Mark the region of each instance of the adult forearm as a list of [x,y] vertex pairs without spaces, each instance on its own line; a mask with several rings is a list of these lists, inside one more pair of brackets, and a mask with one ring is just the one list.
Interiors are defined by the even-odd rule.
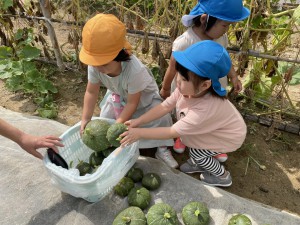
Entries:
[[14,141],[19,144],[20,144],[22,138],[24,133],[20,130],[16,128],[4,121],[5,120],[0,119],[0,135],[1,135]]

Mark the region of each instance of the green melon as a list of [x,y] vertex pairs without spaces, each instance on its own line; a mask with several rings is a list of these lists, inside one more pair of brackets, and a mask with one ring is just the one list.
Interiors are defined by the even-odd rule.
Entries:
[[252,225],[252,223],[250,219],[246,216],[242,214],[238,214],[236,215],[231,217],[230,221],[229,221],[228,225]]
[[130,191],[134,186],[134,182],[129,178],[127,177],[123,177],[120,181],[114,188],[114,192],[118,195],[122,197],[123,197],[127,196]]
[[131,178],[134,182],[138,182],[142,180],[143,178],[143,171],[139,168],[132,167],[128,172],[127,175],[127,177]]
[[182,215],[183,221],[185,225],[208,225],[210,220],[209,210],[208,209],[203,203],[199,202],[191,202],[184,206],[184,207],[182,211]]
[[159,175],[155,173],[149,173],[145,174],[142,180],[142,185],[148,189],[150,190],[154,190],[160,187],[161,183],[161,179]]
[[89,164],[93,167],[95,168],[96,167],[101,165],[104,159],[104,157],[102,153],[100,152],[94,152],[90,155],[89,160]]
[[143,187],[136,187],[132,189],[131,190],[128,195],[127,199],[130,206],[136,206],[142,209],[144,209],[148,207],[150,203],[151,199],[150,191]]
[[148,210],[147,217],[147,224],[150,225],[179,225],[179,221],[177,217],[176,211],[169,205],[165,203],[158,203],[154,205]]
[[80,176],[84,176],[85,174],[89,174],[93,172],[93,168],[89,163],[82,161],[80,161],[76,167],[79,170]]
[[132,206],[125,209],[118,214],[114,220],[112,225],[145,225],[147,224],[145,215],[141,209],[137,207]]
[[104,156],[104,157],[108,157],[116,148],[117,147],[110,147],[106,149],[101,152]]
[[120,145],[120,138],[119,136],[126,131],[127,131],[127,126],[122,123],[114,123],[116,124],[112,124],[107,131],[107,136],[106,136],[108,140],[111,144],[111,145],[115,147],[119,147]]
[[106,137],[107,131],[109,129],[110,125],[107,121],[100,119],[96,119],[88,122],[83,132],[82,139],[83,143],[89,147],[91,149],[98,152],[98,151],[102,151],[106,149],[111,145],[109,141],[108,141]]

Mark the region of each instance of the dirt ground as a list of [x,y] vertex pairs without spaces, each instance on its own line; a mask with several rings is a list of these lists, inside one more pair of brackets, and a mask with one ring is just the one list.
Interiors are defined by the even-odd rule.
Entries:
[[[240,196],[249,199],[296,214],[300,215],[300,136],[284,132],[276,131],[273,137],[270,141],[265,141],[268,134],[268,128],[256,123],[247,122],[248,128],[248,134],[246,140],[241,149],[229,154],[229,158],[224,166],[231,172],[233,179],[233,185],[225,190]],[[54,82],[58,85],[59,93],[56,97],[56,102],[59,107],[59,111],[57,121],[70,126],[80,121],[83,100],[86,84],[86,78],[82,75],[77,75],[74,73],[69,72],[59,75],[57,75]],[[9,92],[5,87],[3,81],[0,81],[0,105],[12,111],[24,113],[30,115],[37,115],[36,110],[36,106],[30,98],[22,94]],[[187,151],[183,154],[178,154],[173,152],[174,156],[180,164],[184,163],[188,157]],[[154,156],[154,149],[142,149],[141,154],[149,156]],[[194,174],[194,178],[199,179],[199,174]],[[95,115],[99,114],[99,109],[95,109]],[[265,170],[261,169],[259,165],[265,166]]]

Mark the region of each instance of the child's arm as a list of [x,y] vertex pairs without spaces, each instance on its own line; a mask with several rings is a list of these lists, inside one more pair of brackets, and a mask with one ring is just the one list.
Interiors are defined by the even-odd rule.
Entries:
[[128,145],[141,139],[158,139],[163,140],[180,137],[179,136],[179,134],[171,127],[159,127],[155,128],[129,128],[128,131],[127,131],[120,135],[120,137],[123,137],[120,142],[123,145]]
[[237,93],[241,91],[242,89],[242,84],[240,80],[239,80],[236,72],[233,67],[232,65],[231,68],[229,72],[228,76],[230,80],[233,85],[234,91]]
[[118,123],[123,123],[131,118],[134,113],[136,110],[140,100],[141,94],[141,92],[137,92],[139,93],[132,94],[128,94],[127,98],[127,102],[122,112],[119,117],[116,121]]
[[161,97],[165,99],[170,96],[171,88],[171,84],[176,74],[176,71],[175,66],[176,62],[173,56],[171,56],[169,63],[169,65],[167,69],[162,83],[162,87],[160,91],[160,93]]
[[125,124],[131,127],[136,127],[140,126],[144,124],[146,124],[152,121],[162,117],[171,111],[173,109],[167,109],[167,108],[162,106],[162,104],[160,104],[154,107],[150,110],[138,118],[137,119],[133,119],[131,120],[126,122]]
[[82,118],[80,132],[82,133],[87,123],[91,120],[97,100],[99,92],[100,87],[100,83],[95,84],[90,82],[88,82],[86,90],[84,97],[84,100]]

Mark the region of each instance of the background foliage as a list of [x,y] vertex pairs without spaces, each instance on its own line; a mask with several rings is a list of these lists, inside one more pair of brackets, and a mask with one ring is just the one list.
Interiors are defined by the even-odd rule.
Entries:
[[[48,1],[26,0],[22,1],[14,0],[1,0],[0,5],[0,36],[1,40],[0,55],[0,79],[5,80],[8,88],[13,91],[21,91],[35,98],[41,115],[47,117],[55,117],[56,111],[55,96],[57,92],[53,78],[57,73],[49,63],[55,63],[56,59],[46,24],[48,21],[43,17],[40,2],[47,4],[51,10],[51,23],[57,35],[59,34],[58,43],[66,69],[71,69],[80,73],[85,73],[85,67],[78,61],[78,54],[81,44],[81,30],[86,20],[98,12],[107,13],[113,13],[125,23],[128,29],[128,37],[131,43],[134,44],[135,54],[151,68],[159,86],[168,64],[168,60],[171,54],[171,42],[185,30],[180,21],[183,14],[187,14],[197,1],[193,0],[128,0],[56,0]],[[292,101],[288,95],[287,89],[291,85],[300,85],[299,52],[299,40],[300,8],[295,0],[283,5],[284,2],[277,0],[247,0],[243,2],[251,11],[251,16],[245,21],[232,25],[228,33],[232,54],[233,63],[243,81],[244,91],[236,99],[236,103],[240,105],[244,110],[259,113],[260,110],[269,114],[277,113],[284,114],[288,112],[299,118],[299,102]],[[260,101],[264,101],[264,107],[257,110],[256,105]],[[255,54],[249,55],[249,49]]]

